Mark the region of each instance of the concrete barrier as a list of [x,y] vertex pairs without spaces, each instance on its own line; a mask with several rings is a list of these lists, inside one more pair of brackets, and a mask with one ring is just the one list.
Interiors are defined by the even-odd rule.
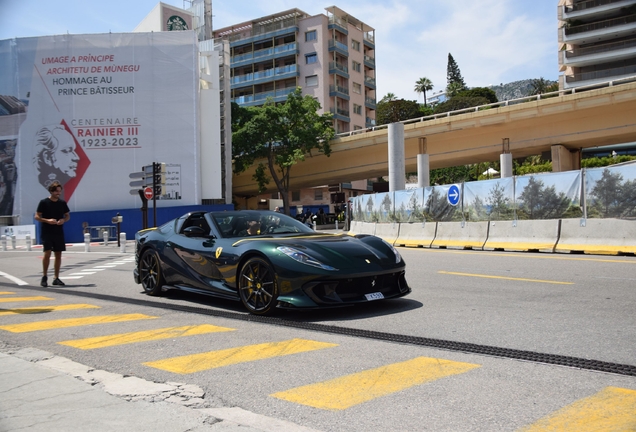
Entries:
[[395,240],[398,238],[400,229],[400,224],[396,222],[397,223],[377,223],[375,227],[375,235],[383,239],[389,243],[394,245]]
[[488,238],[483,247],[484,250],[527,251],[553,252],[559,237],[559,220],[518,220],[516,221],[493,221],[489,222]]
[[435,238],[431,244],[431,247],[458,249],[482,249],[488,237],[488,220],[481,222],[437,222],[437,230]]
[[394,243],[395,246],[418,247],[425,247],[429,248],[435,237],[437,226],[437,222],[413,222],[411,223],[401,223],[398,237]]
[[561,224],[560,237],[555,247],[555,252],[563,253],[582,252],[588,254],[601,254],[608,255],[631,254],[636,253],[636,221],[617,219],[585,219],[583,225],[581,219],[562,219]]
[[367,234],[374,235],[375,231],[376,223],[372,222],[365,222],[361,221],[357,222],[355,220],[352,224],[352,229],[348,233],[355,234]]
[[351,220],[350,228],[348,232],[350,234],[361,234],[362,232],[362,221],[353,220],[352,222]]

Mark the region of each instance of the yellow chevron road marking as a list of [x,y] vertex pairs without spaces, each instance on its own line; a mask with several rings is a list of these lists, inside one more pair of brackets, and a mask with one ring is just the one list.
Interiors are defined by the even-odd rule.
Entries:
[[426,357],[418,357],[413,359],[341,377],[326,381],[272,394],[271,396],[292,402],[321,409],[332,410],[344,410],[355,405],[418,385],[453,375],[464,373],[481,366],[480,365]]
[[113,323],[137,320],[159,318],[142,314],[124,314],[122,315],[109,315],[78,318],[66,319],[52,320],[0,326],[0,330],[4,330],[15,333],[20,333],[63,328],[97,324]]
[[25,301],[32,301],[51,300],[55,300],[52,298],[41,296],[31,296],[29,297],[18,297],[0,298],[0,303],[12,302]]
[[186,374],[241,363],[316,350],[338,346],[337,344],[327,343],[301,339],[293,339],[285,341],[253,345],[195,354],[171,358],[143,363],[144,365],[180,374]]
[[235,329],[204,324],[206,325],[196,325],[166,328],[134,332],[82,339],[63,341],[57,343],[81,349],[86,350],[120,345],[141,342],[181,337],[197,335],[216,332],[234,331]]
[[21,314],[36,314],[67,310],[86,309],[99,308],[99,306],[92,305],[88,304],[66,304],[68,305],[49,306],[31,307],[11,309],[0,309],[0,316],[6,315]]
[[543,283],[556,284],[571,285],[575,283],[569,282],[556,281],[533,279],[519,278],[500,276],[486,275],[455,272],[443,271],[438,271],[438,273],[443,274],[463,276],[477,277],[484,278],[499,279],[519,281],[534,282]]
[[607,387],[598,393],[575,402],[527,427],[523,428],[518,432],[548,432],[552,431],[567,432],[594,432],[617,431],[636,431],[636,390],[613,387]]

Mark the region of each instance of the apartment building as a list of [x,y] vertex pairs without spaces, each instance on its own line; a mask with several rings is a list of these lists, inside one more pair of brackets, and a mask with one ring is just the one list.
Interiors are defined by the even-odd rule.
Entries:
[[636,0],[560,0],[557,13],[559,25],[558,34],[559,53],[558,58],[560,71],[559,84],[561,89],[568,89],[632,76],[636,76]]
[[304,94],[313,96],[320,102],[323,112],[333,112],[336,134],[375,126],[376,92],[375,59],[375,29],[335,6],[324,9],[327,13],[312,16],[298,9],[293,9],[215,30],[213,36],[215,40],[228,39],[230,48],[231,90],[231,100],[242,106],[256,106],[264,104],[268,96],[277,102],[283,102],[296,87],[301,87]]

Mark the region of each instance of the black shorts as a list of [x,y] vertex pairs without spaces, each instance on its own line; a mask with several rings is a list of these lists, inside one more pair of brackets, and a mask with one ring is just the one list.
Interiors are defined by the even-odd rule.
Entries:
[[65,241],[63,233],[59,234],[47,235],[42,237],[43,250],[48,251],[50,250],[55,252],[60,251],[65,251],[66,249]]

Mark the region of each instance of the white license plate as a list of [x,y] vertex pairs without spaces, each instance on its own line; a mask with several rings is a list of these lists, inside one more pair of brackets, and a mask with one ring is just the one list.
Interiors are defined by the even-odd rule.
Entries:
[[369,301],[383,299],[385,298],[381,292],[377,292],[375,293],[365,294],[366,299]]

